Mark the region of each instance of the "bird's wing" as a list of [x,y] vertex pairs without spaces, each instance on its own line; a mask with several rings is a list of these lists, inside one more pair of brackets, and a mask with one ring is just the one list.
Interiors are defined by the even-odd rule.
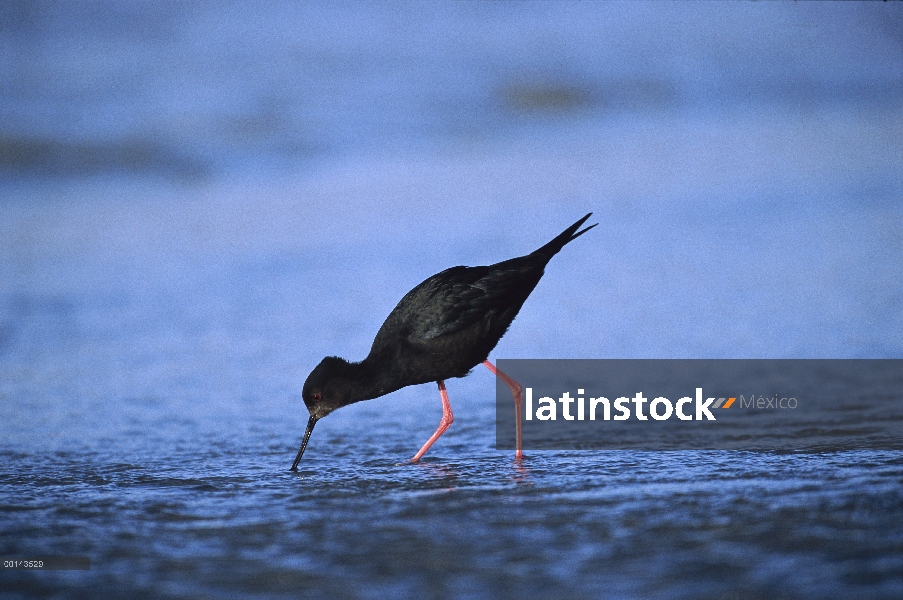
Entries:
[[415,303],[418,307],[417,314],[406,315],[409,327],[409,341],[428,340],[459,331],[484,318],[495,309],[505,309],[523,302],[535,286],[542,274],[542,265],[537,265],[530,261],[508,261],[489,267],[454,267],[437,274],[423,283]]
[[544,267],[563,246],[596,225],[579,230],[580,226],[590,217],[590,213],[569,227],[550,242],[528,255],[510,259],[490,266],[474,267],[456,266],[441,272],[427,279],[407,293],[389,315],[375,337],[370,356],[396,352],[406,344],[432,353],[440,344],[433,343],[438,337],[451,336],[442,341],[452,342],[454,334],[458,333],[479,343],[482,335],[486,342],[497,342],[543,275]]

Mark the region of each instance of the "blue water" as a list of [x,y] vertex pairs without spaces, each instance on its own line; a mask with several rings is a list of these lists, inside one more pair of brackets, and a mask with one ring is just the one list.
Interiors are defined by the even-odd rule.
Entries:
[[903,349],[903,6],[892,3],[615,4],[605,3],[242,4],[236,3],[5,3],[0,16],[0,555],[88,555],[91,571],[0,572],[3,597],[348,597],[899,598],[903,590],[903,452],[878,450],[795,454],[728,452],[532,452],[522,465],[494,447],[494,381],[486,368],[447,382],[456,422],[419,465],[405,464],[437,426],[441,411],[435,385],[418,386],[339,410],[319,423],[297,474],[288,472],[308,417],[299,393],[309,371],[327,354],[361,360],[385,316],[408,289],[435,272],[456,264],[486,264],[530,252],[590,210],[600,225],[558,255],[492,358],[900,358]]

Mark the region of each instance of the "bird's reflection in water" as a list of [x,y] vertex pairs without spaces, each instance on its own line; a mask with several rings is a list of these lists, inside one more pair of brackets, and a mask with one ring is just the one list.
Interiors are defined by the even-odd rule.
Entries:
[[460,468],[446,464],[430,462],[423,462],[419,461],[415,463],[408,462],[404,464],[417,467],[425,477],[422,481],[425,487],[432,489],[442,489],[449,491],[459,488],[461,484],[462,477],[462,473]]
[[528,461],[525,456],[523,458],[513,460],[513,466],[514,468],[510,476],[512,482],[519,486],[533,486],[535,482],[533,481],[532,472],[528,465]]

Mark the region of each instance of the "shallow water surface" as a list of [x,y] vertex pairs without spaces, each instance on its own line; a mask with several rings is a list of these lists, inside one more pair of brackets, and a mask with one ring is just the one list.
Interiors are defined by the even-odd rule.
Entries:
[[[90,555],[90,572],[3,573],[7,592],[80,595],[152,593],[161,596],[365,597],[550,597],[893,597],[901,591],[900,578],[903,456],[898,452],[851,452],[822,455],[776,455],[735,452],[537,452],[521,464],[490,449],[463,455],[444,447],[418,465],[360,456],[306,458],[297,475],[287,471],[291,448],[272,448],[261,455],[235,445],[214,450],[198,439],[177,453],[163,452],[156,461],[124,461],[109,453],[57,453],[44,456],[5,454],[3,526],[6,553]],[[403,435],[398,431],[386,441],[401,444]]]

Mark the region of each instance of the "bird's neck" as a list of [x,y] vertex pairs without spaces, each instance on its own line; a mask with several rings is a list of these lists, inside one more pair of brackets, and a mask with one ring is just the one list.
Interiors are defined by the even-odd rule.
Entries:
[[347,363],[350,377],[346,380],[348,383],[347,396],[351,401],[350,403],[377,398],[403,387],[395,384],[391,377],[390,372],[386,370],[380,362],[369,356],[359,363]]
[[356,364],[359,369],[359,381],[364,382],[361,389],[366,395],[365,399],[371,399],[379,397],[400,389],[408,384],[400,382],[396,372],[397,368],[390,358],[370,353],[361,363]]

